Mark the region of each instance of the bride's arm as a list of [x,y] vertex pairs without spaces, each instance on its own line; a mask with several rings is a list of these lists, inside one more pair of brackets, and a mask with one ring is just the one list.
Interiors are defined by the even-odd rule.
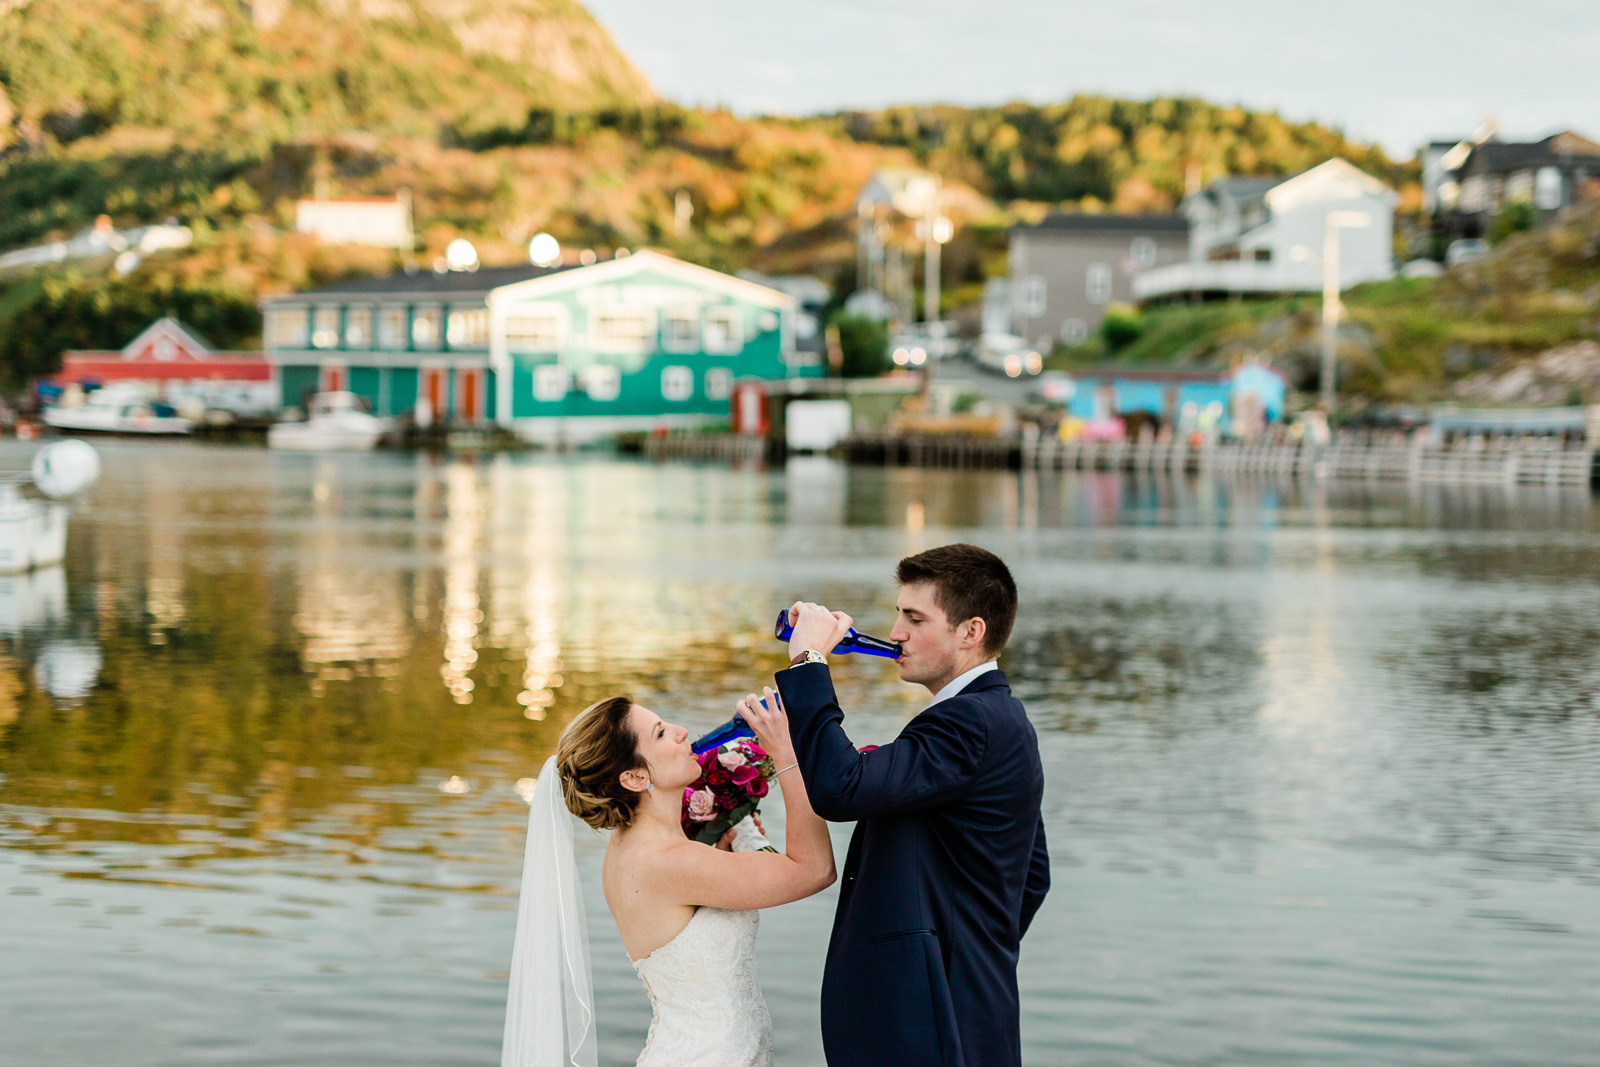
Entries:
[[761,851],[730,853],[685,841],[683,846],[667,850],[660,860],[664,867],[661,881],[681,903],[739,910],[767,908],[810,896],[831,885],[835,879],[834,857],[826,823],[812,810],[794,754],[786,719],[776,692],[767,687],[765,708],[755,695],[747,696],[737,706],[778,769],[777,781],[783,793],[786,818],[784,854]]

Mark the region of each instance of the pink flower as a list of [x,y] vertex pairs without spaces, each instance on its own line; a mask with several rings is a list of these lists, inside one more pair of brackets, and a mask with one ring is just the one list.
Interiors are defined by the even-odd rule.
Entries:
[[689,819],[701,822],[709,821],[715,817],[716,797],[710,789],[702,789],[691,793],[687,802]]
[[748,784],[745,788],[750,795],[758,798],[767,795],[769,788],[766,779],[762,778],[758,777]]
[[702,772],[709,771],[712,767],[716,765],[718,749],[710,749],[697,755],[696,759],[702,769]]
[[691,799],[695,791],[692,786],[685,786],[683,793],[682,804],[686,809],[689,804]]
[[749,783],[760,778],[760,774],[754,767],[747,764],[732,767],[729,773],[733,784],[748,789]]
[[759,744],[753,741],[747,741],[742,745],[748,757],[752,760],[758,760],[766,758],[766,752]]
[[717,758],[722,767],[731,770],[736,767],[743,766],[748,762],[744,754],[736,749],[718,753]]

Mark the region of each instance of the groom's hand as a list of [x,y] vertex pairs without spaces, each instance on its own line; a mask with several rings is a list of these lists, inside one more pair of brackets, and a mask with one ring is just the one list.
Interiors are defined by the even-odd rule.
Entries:
[[791,660],[809,649],[815,649],[825,654],[829,653],[848,632],[853,625],[853,618],[841,612],[831,612],[823,606],[809,602],[797,602],[789,609],[789,621],[793,628],[789,643],[789,653]]

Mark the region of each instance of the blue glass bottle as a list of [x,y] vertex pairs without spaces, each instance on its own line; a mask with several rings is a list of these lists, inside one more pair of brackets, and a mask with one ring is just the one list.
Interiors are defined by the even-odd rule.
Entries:
[[742,737],[754,737],[754,732],[742,715],[737,714],[728,721],[714,728],[691,744],[692,751],[697,755],[711,749],[716,748]]
[[[899,644],[861,633],[851,628],[835,647],[831,650],[831,654],[845,654],[854,652],[894,659],[898,659],[901,654],[901,648]],[[784,609],[779,613],[775,627],[775,637],[779,640],[787,641],[792,634],[793,628],[788,619],[789,609]]]

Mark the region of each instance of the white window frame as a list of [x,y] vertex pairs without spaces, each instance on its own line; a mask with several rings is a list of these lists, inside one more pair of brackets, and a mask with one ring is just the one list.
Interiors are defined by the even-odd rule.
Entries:
[[290,348],[303,348],[306,344],[310,321],[309,309],[304,307],[273,308],[271,315],[271,328],[270,347],[277,349]]
[[660,379],[661,397],[668,402],[686,402],[693,399],[694,391],[694,376],[691,367],[680,365],[670,365],[662,368]]
[[[510,349],[522,352],[557,352],[567,340],[570,328],[570,309],[564,304],[553,301],[512,305],[508,310],[505,327],[507,344]],[[549,323],[550,330],[534,329],[536,323]]]
[[1090,304],[1100,306],[1108,304],[1112,298],[1114,277],[1110,265],[1105,263],[1093,263],[1088,267],[1085,277],[1085,296]]
[[341,308],[337,305],[317,305],[312,312],[311,346],[317,349],[334,349],[339,347],[341,338]]
[[1141,235],[1133,238],[1129,247],[1129,258],[1138,270],[1147,269],[1155,264],[1159,250],[1156,241],[1148,236]]
[[349,306],[345,312],[344,335],[344,347],[348,349],[361,350],[373,348],[374,339],[374,316],[372,307],[365,305]]
[[[700,351],[701,336],[700,321],[700,309],[696,307],[672,306],[663,309],[661,320],[661,346],[663,351],[671,353],[692,353]],[[688,330],[686,338],[674,338],[669,325],[674,322],[687,323]]]
[[447,317],[447,337],[449,346],[453,349],[481,349],[489,347],[489,315],[487,307],[450,308]]
[[1048,306],[1048,288],[1044,278],[1034,275],[1021,279],[1016,289],[1017,297],[1017,309],[1019,316],[1030,319],[1039,318],[1046,314]]
[[704,351],[708,354],[734,355],[743,352],[744,333],[743,310],[736,304],[707,305],[702,314],[701,336]]
[[566,368],[558,362],[534,365],[532,372],[532,391],[534,399],[539,402],[558,402],[564,400],[569,390],[570,378]]
[[1535,171],[1533,200],[1535,207],[1541,210],[1554,210],[1562,207],[1564,179],[1559,168],[1552,166],[1544,166]]
[[379,347],[385,350],[406,350],[409,346],[410,323],[407,306],[390,304],[379,307],[377,337]]
[[438,305],[419,305],[414,308],[411,318],[411,340],[413,348],[419,350],[437,350],[443,347],[443,308]]
[[733,389],[733,374],[727,367],[713,367],[705,371],[703,382],[704,395],[707,400],[716,401],[727,400],[731,397]]
[[[589,308],[589,344],[592,351],[614,354],[640,354],[655,349],[657,334],[655,309],[646,306],[611,304]],[[625,335],[605,328],[607,322],[619,322],[625,320],[635,320],[639,328],[636,336],[632,331]]]
[[1083,319],[1074,317],[1063,321],[1060,328],[1060,336],[1063,343],[1069,345],[1076,345],[1082,343],[1088,336],[1087,324]]
[[619,367],[609,364],[593,364],[585,369],[582,376],[584,390],[590,399],[599,402],[609,402],[617,400],[620,395],[621,373]]

